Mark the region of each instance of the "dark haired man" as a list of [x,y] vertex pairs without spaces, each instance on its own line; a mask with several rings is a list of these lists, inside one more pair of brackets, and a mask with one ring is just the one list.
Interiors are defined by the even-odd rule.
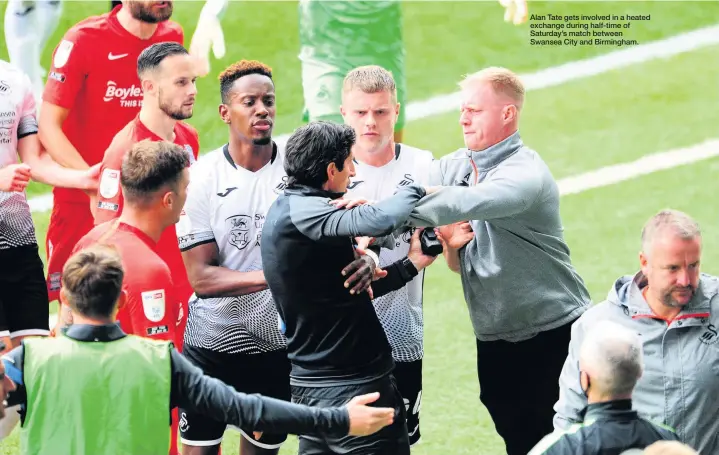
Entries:
[[[194,128],[182,121],[192,116],[196,93],[194,63],[186,49],[176,42],[161,42],[147,47],[140,55],[137,61],[137,72],[143,92],[142,107],[138,115],[123,128],[113,139],[103,158],[100,180],[96,198],[97,202],[93,208],[95,225],[119,217],[123,209],[123,194],[120,186],[122,161],[124,156],[133,144],[145,139],[156,141],[164,140],[181,146],[187,155],[189,165],[196,161],[199,151],[199,138]],[[159,255],[168,266],[172,275],[177,299],[172,303],[177,305],[177,326],[173,333],[177,335],[174,340],[178,350],[182,351],[183,337],[187,314],[186,307],[192,291],[177,243],[174,222],[163,231],[156,247]],[[172,453],[176,453],[176,438],[173,438]]]
[[[129,1],[109,13],[84,19],[69,29],[55,50],[44,93],[39,118],[39,138],[54,160],[65,167],[76,169],[85,169],[100,162],[114,135],[136,116],[140,109],[142,94],[136,66],[138,57],[143,50],[154,43],[170,41],[182,43],[184,38],[182,29],[178,24],[168,20],[172,13],[172,2]],[[47,247],[47,283],[50,301],[57,300],[63,266],[77,241],[94,226],[88,195],[94,200],[95,192],[87,193],[77,189],[55,188],[52,211],[46,239]]]
[[[300,454],[332,453],[364,453],[401,455],[410,454],[405,407],[392,374],[394,366],[390,345],[367,293],[347,293],[343,277],[337,272],[355,257],[352,237],[363,236],[381,237],[401,227],[426,190],[416,185],[401,187],[394,196],[374,205],[364,205],[348,210],[338,208],[328,203],[344,194],[354,171],[352,148],[355,143],[355,132],[350,126],[323,122],[313,122],[296,130],[287,142],[285,168],[288,177],[286,189],[269,210],[262,236],[264,273],[286,329],[289,358],[292,365],[290,379],[293,401],[313,406],[326,407],[345,402],[348,396],[366,391],[380,392],[378,404],[395,408],[395,423],[369,438],[300,436]],[[404,277],[399,288],[412,279],[411,267],[395,269]],[[363,256],[373,270],[378,264],[368,257]]]
[[[41,455],[58,453],[60,448],[71,448],[74,455],[159,454],[166,452],[169,446],[168,433],[169,410],[179,405],[207,415],[218,416],[234,424],[264,430],[341,435],[351,434],[362,435],[370,434],[392,422],[392,409],[365,406],[377,399],[376,394],[355,397],[345,406],[328,409],[313,409],[259,396],[250,396],[237,392],[220,381],[204,375],[166,342],[126,335],[114,322],[118,309],[126,299],[122,290],[125,279],[123,261],[110,246],[95,245],[73,255],[65,265],[61,293],[61,300],[71,307],[77,322],[62,337],[30,339],[3,358],[3,365],[17,389],[7,400],[24,408],[21,438],[24,453]],[[58,431],[59,420],[66,421],[73,431]]]
[[[275,90],[271,68],[261,62],[243,60],[232,65],[220,74],[220,116],[229,128],[228,144],[205,155],[192,168],[187,202],[177,228],[180,247],[195,294],[191,300],[183,354],[207,374],[220,379],[245,393],[258,393],[289,401],[289,363],[275,303],[265,281],[261,257],[261,235],[267,210],[286,185],[283,148],[271,139],[275,116]],[[212,420],[189,410],[181,410],[183,454],[217,454],[227,423]],[[264,432],[259,438],[248,429],[241,429],[243,436],[240,446],[241,454],[276,454],[287,435]],[[372,274],[361,271],[348,279],[348,284],[359,282],[357,291],[367,284],[362,278]],[[344,265],[348,271],[359,267],[359,263],[350,259]]]
[[[283,149],[271,139],[275,115],[275,92],[271,69],[261,62],[241,60],[226,69],[219,75],[221,102],[218,113],[229,130],[228,143],[202,157],[192,168],[187,202],[177,227],[177,235],[190,282],[195,293],[191,298],[183,354],[207,374],[217,378],[245,393],[257,393],[289,401],[289,369],[284,338],[279,329],[277,312],[263,275],[260,254],[260,237],[266,211],[284,186]],[[209,419],[188,409],[180,409],[181,437],[184,454],[216,454],[228,423]],[[240,445],[241,454],[276,454],[288,435],[265,433],[257,439],[250,429],[240,429],[243,435]]]
[[[124,155],[140,140],[166,141],[180,145],[188,157],[188,164],[195,162],[199,152],[199,141],[197,132],[193,127],[182,121],[192,116],[196,93],[193,60],[183,46],[173,42],[156,43],[145,49],[138,59],[137,66],[143,92],[143,104],[139,114],[116,135],[105,154],[103,160],[95,210],[95,225],[117,218],[123,212],[123,193],[120,183],[122,177],[121,168]],[[187,303],[192,291],[177,244],[174,223],[171,223],[163,233],[157,244],[157,252],[170,268],[181,306],[178,310],[178,336],[174,341],[181,352]]]

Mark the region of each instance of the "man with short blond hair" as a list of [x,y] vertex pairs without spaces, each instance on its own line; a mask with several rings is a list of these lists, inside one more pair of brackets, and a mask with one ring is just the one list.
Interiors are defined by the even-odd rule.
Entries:
[[[395,142],[393,133],[401,107],[397,100],[396,84],[391,73],[382,67],[371,65],[356,68],[349,72],[343,81],[342,105],[340,109],[345,123],[354,129],[357,140],[352,149],[355,162],[355,174],[348,186],[347,197],[377,200],[391,197],[397,189],[415,183],[427,186],[434,157],[431,152]],[[373,283],[374,295],[380,296],[373,300],[374,307],[392,348],[395,365],[394,374],[407,411],[407,423],[410,445],[420,440],[420,413],[422,389],[423,329],[423,295],[424,269],[434,261],[434,257],[422,255],[418,240],[421,230],[408,228],[397,238],[393,249],[381,248],[379,255],[379,266],[383,268],[395,267],[402,273],[392,274]],[[394,289],[385,295],[384,288]],[[393,283],[391,277],[403,280]]]
[[391,72],[377,65],[368,65],[355,68],[346,75],[343,82],[343,95],[355,89],[358,89],[366,93],[389,92],[392,96],[393,101],[397,101],[397,91],[396,84]]
[[555,408],[554,426],[561,431],[581,420],[581,412],[587,401],[580,384],[577,360],[579,348],[587,333],[601,321],[611,320],[639,334],[644,350],[644,373],[634,389],[633,403],[640,416],[673,428],[681,441],[703,453],[712,454],[719,453],[719,398],[715,392],[719,387],[719,351],[717,347],[719,336],[719,278],[700,272],[702,236],[699,224],[687,214],[676,210],[665,209],[658,212],[647,221],[641,233],[640,269],[636,274],[619,277],[611,287],[606,301],[591,307],[573,326],[569,352],[559,382],[560,396]]
[[[442,158],[434,168],[431,184],[444,187],[418,202],[408,222],[415,226],[447,226],[440,229],[448,265],[462,276],[462,282],[476,338],[478,375],[481,389],[480,399],[487,408],[510,455],[524,455],[552,429],[552,405],[558,397],[557,383],[570,337],[570,325],[589,307],[590,299],[584,282],[572,265],[560,216],[558,185],[540,155],[523,143],[518,130],[524,90],[521,80],[507,68],[489,68],[467,78],[462,84],[461,124],[466,147]],[[466,224],[452,224],[469,220],[474,237],[467,232]]]
[[525,93],[525,87],[518,75],[508,69],[500,67],[489,67],[468,76],[464,80],[459,83],[460,89],[469,89],[472,85],[486,83],[490,84],[494,91],[511,99],[517,106],[519,111],[523,105]]

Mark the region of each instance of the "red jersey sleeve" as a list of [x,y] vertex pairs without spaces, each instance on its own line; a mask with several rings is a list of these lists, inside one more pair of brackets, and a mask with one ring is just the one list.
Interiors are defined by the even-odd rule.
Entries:
[[128,282],[122,284],[126,294],[126,304],[118,314],[122,329],[127,333],[143,337],[147,337],[175,342],[178,313],[178,303],[174,293],[174,286],[168,270],[166,268],[163,273],[152,272],[151,286]]
[[121,213],[123,205],[123,197],[120,183],[121,169],[123,159],[125,155],[131,148],[131,127],[126,127],[115,136],[112,142],[106,151],[102,162],[100,174],[100,181],[97,193],[97,204],[94,221],[95,225],[117,218]]
[[54,51],[52,63],[43,94],[43,100],[66,109],[72,109],[77,98],[84,85],[89,73],[89,62],[92,58],[89,54],[92,44],[83,29],[72,28],[65,35]]

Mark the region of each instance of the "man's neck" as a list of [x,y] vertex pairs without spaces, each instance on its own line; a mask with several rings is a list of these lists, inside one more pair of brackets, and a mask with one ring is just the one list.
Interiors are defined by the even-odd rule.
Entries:
[[158,108],[150,107],[150,103],[144,102],[148,100],[143,100],[143,106],[141,109],[139,116],[140,120],[150,131],[166,141],[173,142],[175,141],[175,135],[174,131],[177,121]]
[[141,39],[148,39],[153,36],[157,28],[158,24],[147,23],[134,18],[130,13],[128,9],[124,4],[117,14],[117,18],[121,26],[133,35]]
[[385,146],[378,150],[362,149],[356,145],[353,148],[353,154],[355,159],[360,162],[375,167],[381,167],[392,161],[395,157],[395,142],[391,139]]
[[73,325],[87,325],[98,326],[113,325],[114,321],[110,319],[100,319],[90,318],[74,312],[73,317]]
[[149,212],[141,212],[125,205],[119,219],[119,221],[140,230],[157,243],[159,240],[166,227],[163,224],[159,223],[156,214]]
[[671,321],[675,319],[677,315],[681,312],[681,308],[668,306],[666,305],[652,293],[648,286],[641,291],[647,303],[654,314],[659,317],[667,321]]
[[588,404],[604,403],[607,402],[623,400],[631,400],[631,394],[627,395],[613,395],[601,393],[594,393],[591,389],[588,394]]
[[231,137],[229,143],[229,153],[236,165],[244,168],[251,172],[255,172],[263,168],[272,158],[274,144],[272,140],[267,144],[259,145],[249,142],[237,140]]

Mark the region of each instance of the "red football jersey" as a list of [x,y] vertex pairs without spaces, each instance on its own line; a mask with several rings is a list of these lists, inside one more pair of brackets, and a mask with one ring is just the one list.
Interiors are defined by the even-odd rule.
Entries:
[[[69,114],[63,125],[63,130],[70,141],[89,165],[93,165],[101,161],[106,150],[115,134],[137,115],[141,107],[142,91],[137,72],[137,60],[141,52],[150,45],[160,42],[171,41],[182,44],[184,40],[183,31],[179,24],[169,21],[159,23],[153,36],[145,40],[136,37],[121,26],[117,18],[118,6],[112,12],[83,20],[71,28],[54,51],[52,65],[43,94],[43,100],[69,110]],[[84,192],[76,189],[54,188],[54,198],[58,201],[89,203]]]
[[122,287],[126,294],[126,303],[118,312],[117,318],[124,332],[144,337],[149,337],[176,342],[177,328],[184,313],[183,302],[177,298],[170,269],[155,251],[156,244],[149,236],[134,227],[118,221],[112,221],[95,227],[78,242],[73,253],[97,243],[115,246],[121,257],[125,274]]
[[[105,154],[102,163],[100,182],[98,190],[98,204],[95,216],[95,224],[99,224],[118,217],[122,211],[123,205],[122,190],[120,184],[121,167],[123,158],[135,143],[147,139],[158,141],[163,140],[147,128],[140,120],[138,115],[115,136]],[[170,268],[175,284],[178,289],[178,296],[182,299],[189,299],[193,291],[190,284],[178,244],[175,228],[174,224],[165,230],[157,246],[157,252]],[[197,159],[199,151],[199,141],[197,132],[193,127],[179,120],[175,127],[175,143],[181,146],[187,151],[191,165]]]

